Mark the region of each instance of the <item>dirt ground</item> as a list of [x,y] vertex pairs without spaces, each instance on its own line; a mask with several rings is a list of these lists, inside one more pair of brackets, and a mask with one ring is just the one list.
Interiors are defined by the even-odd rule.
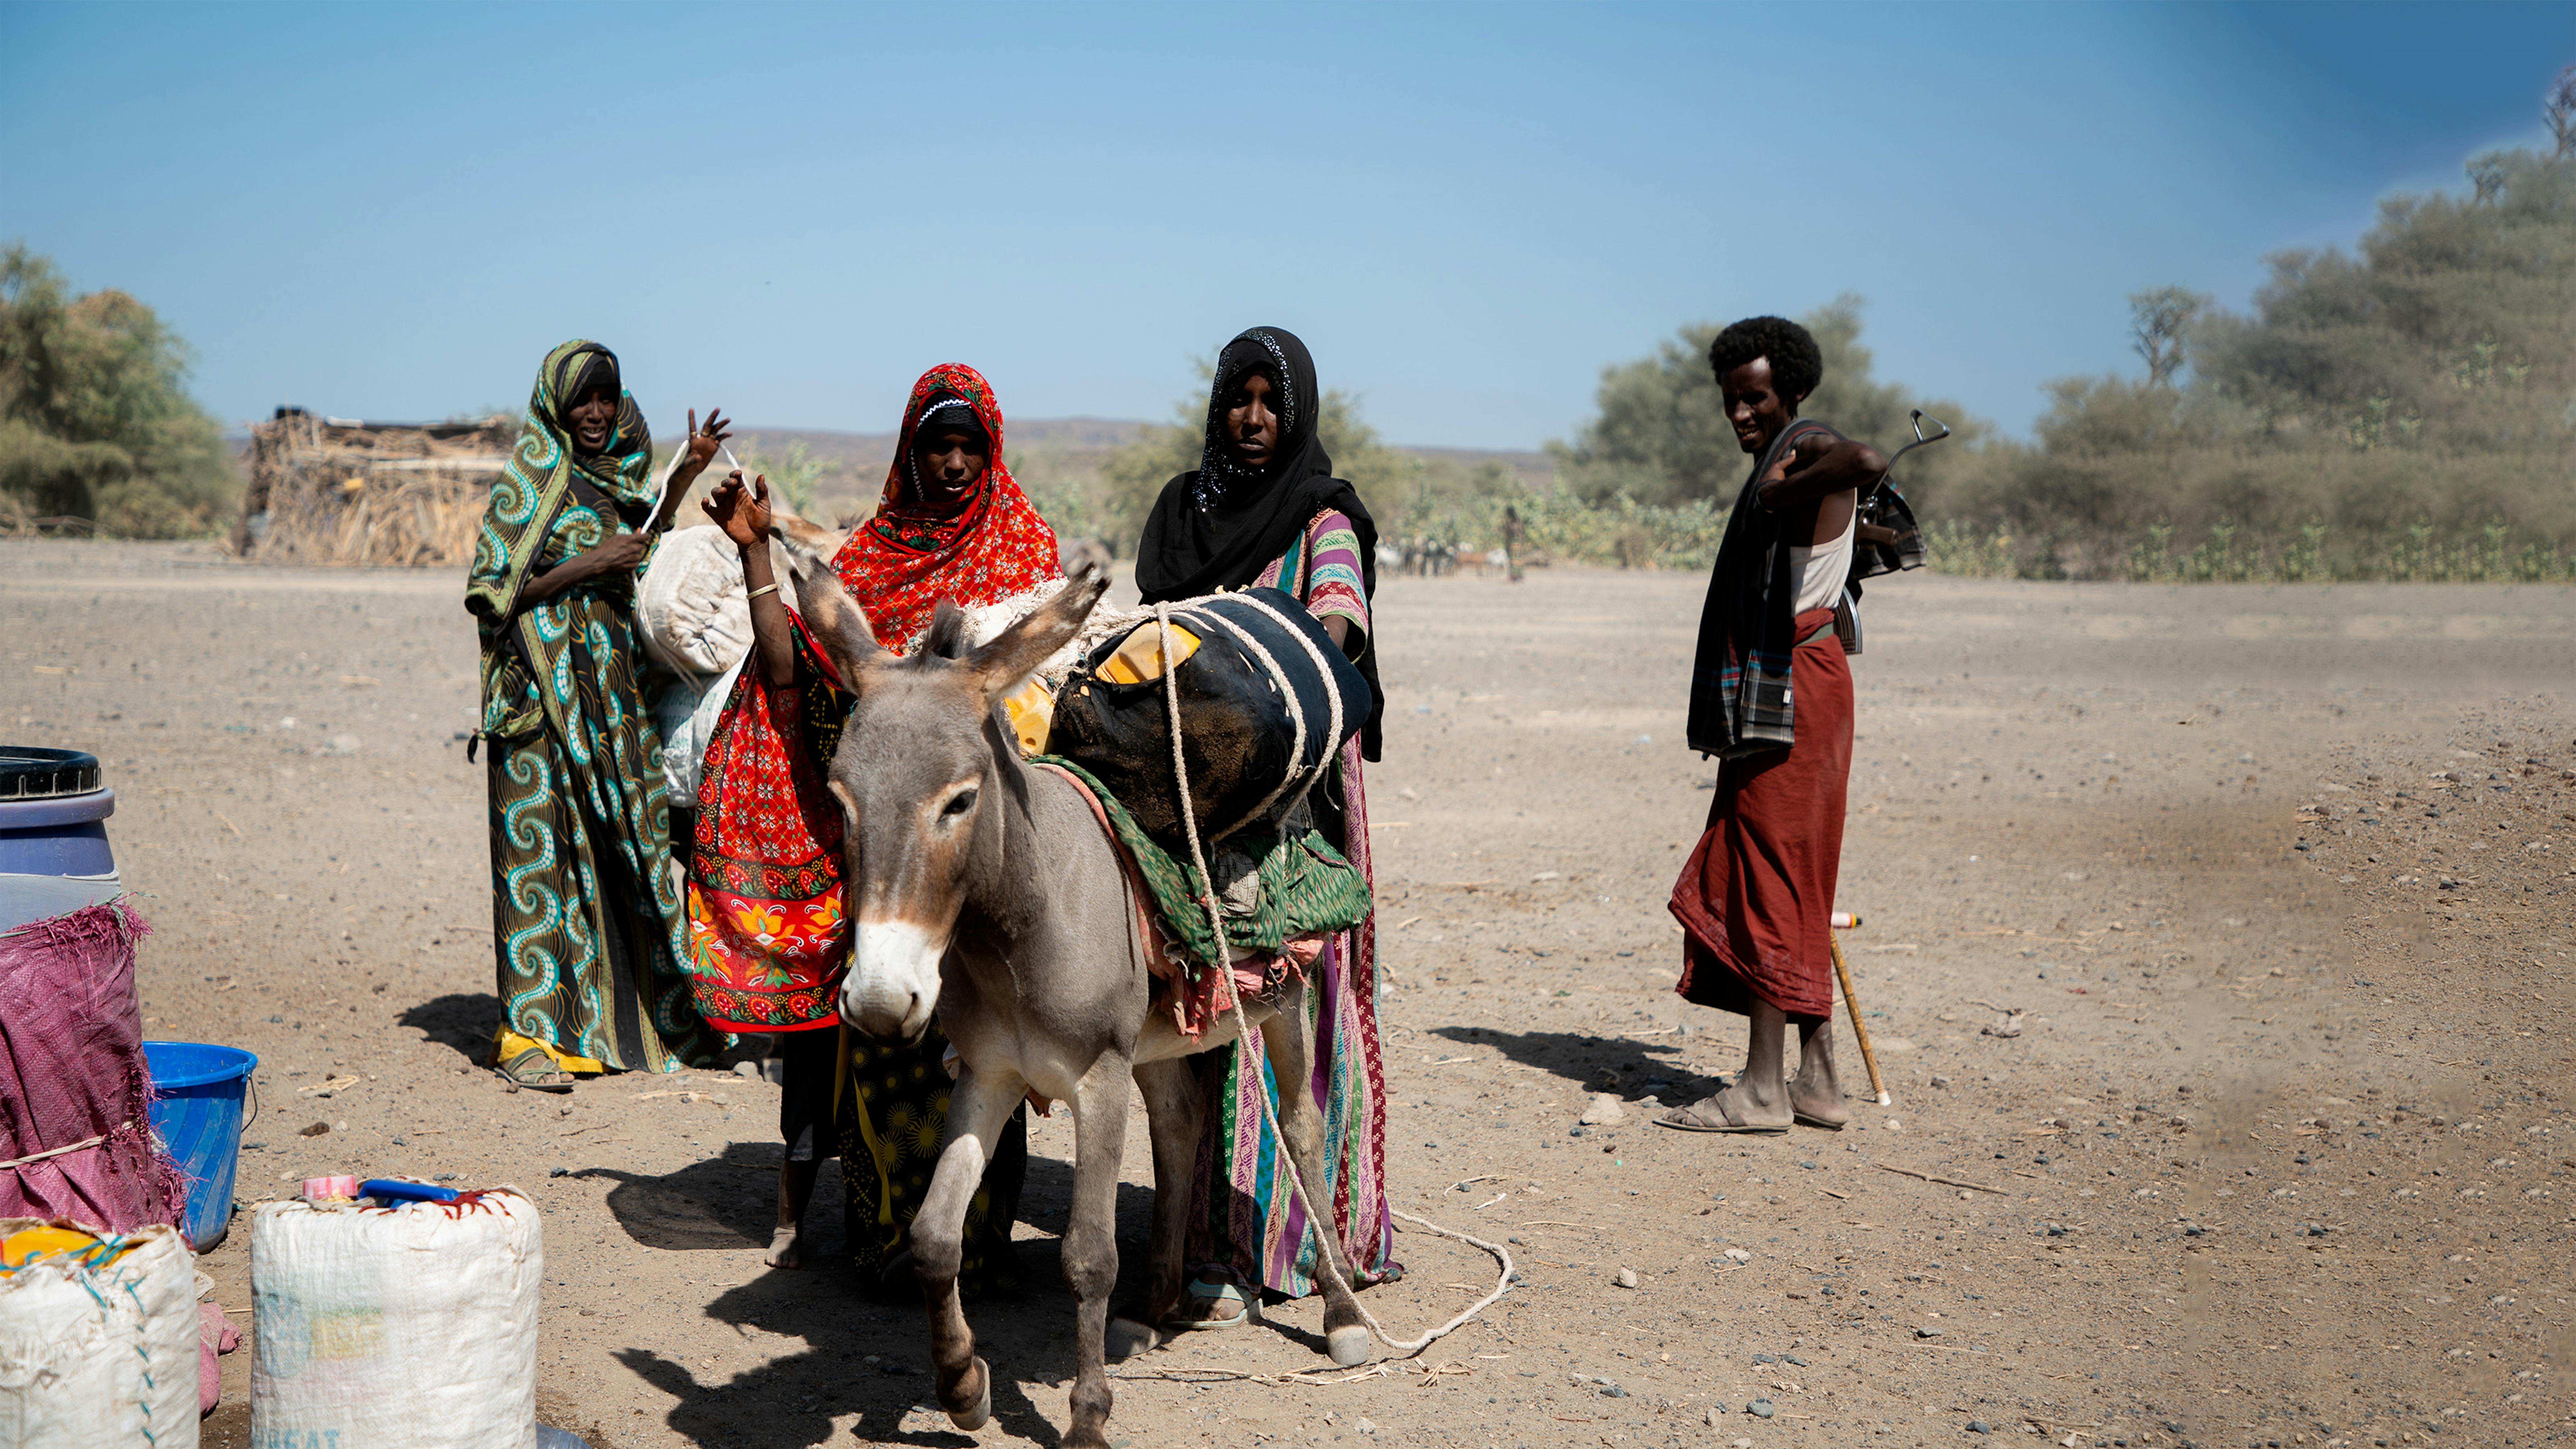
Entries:
[[[1370,775],[1388,968],[1389,1165],[1397,1206],[1513,1243],[1522,1282],[1478,1322],[1386,1372],[1321,1384],[1277,1377],[1325,1369],[1315,1304],[1282,1305],[1251,1329],[1198,1335],[1120,1368],[1114,1432],[1141,1444],[1708,1445],[1981,1443],[1980,1431],[2071,1445],[2525,1445],[2576,1440],[2568,1383],[2576,1150],[2566,1044],[2576,893],[2576,592],[2538,587],[2172,587],[1889,580],[1870,589],[1841,904],[1867,920],[1844,939],[1893,1105],[1861,1105],[1866,1075],[1841,1024],[1853,1130],[1732,1139],[1647,1128],[1654,1104],[1696,1097],[1741,1054],[1742,1023],[1680,1003],[1667,895],[1714,771],[1680,744],[1698,578],[1556,569],[1528,579],[1389,580],[1378,604],[1389,704],[1386,761]],[[1037,1291],[970,1311],[997,1376],[995,1425],[967,1437],[932,1412],[919,1310],[867,1300],[844,1271],[764,1272],[777,1089],[727,1072],[599,1079],[567,1098],[507,1091],[475,1063],[493,1021],[482,770],[462,758],[474,714],[474,646],[452,574],[251,570],[183,545],[0,544],[0,671],[13,738],[98,752],[120,799],[111,834],[154,930],[142,958],[148,1035],[242,1044],[262,1058],[239,1189],[256,1201],[324,1170],[520,1184],[547,1210],[543,1411],[603,1448],[1053,1442],[1065,1415],[1070,1307],[1053,1265],[1069,1180],[1066,1118],[1037,1121],[1020,1244]],[[1366,1296],[1399,1333],[1444,1319],[1493,1281],[1489,1258],[1410,1231],[1397,1239],[1408,1277]],[[248,1354],[236,1354],[209,1444],[245,1443]],[[226,1305],[248,1304],[246,1230],[206,1259]],[[1131,1276],[1148,1190],[1121,1194]],[[1577,1128],[1596,1090],[1623,1102],[1624,1121]],[[1127,1181],[1151,1181],[1135,1131]]]

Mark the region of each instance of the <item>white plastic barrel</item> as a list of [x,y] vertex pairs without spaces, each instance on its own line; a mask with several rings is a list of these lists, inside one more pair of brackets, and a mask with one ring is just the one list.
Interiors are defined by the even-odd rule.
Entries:
[[388,1207],[292,1201],[261,1204],[252,1214],[252,1284],[255,1326],[251,1404],[253,1444],[364,1446],[368,1449],[536,1449],[534,1402],[542,1257],[540,1216],[535,1205],[513,1187],[464,1194],[457,1202]]
[[0,1260],[21,1265],[0,1270],[0,1445],[8,1449],[195,1449],[199,1442],[198,1387],[200,1347],[193,1258],[180,1231],[157,1223],[120,1235],[27,1218],[0,1218]]

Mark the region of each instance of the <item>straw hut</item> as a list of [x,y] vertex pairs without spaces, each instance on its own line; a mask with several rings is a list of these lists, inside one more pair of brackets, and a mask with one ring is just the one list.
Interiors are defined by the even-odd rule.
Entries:
[[470,562],[489,488],[505,466],[517,433],[517,419],[506,416],[428,424],[398,424],[316,416],[300,408],[280,407],[271,420],[253,425],[242,516],[230,534],[229,549],[246,560],[324,566],[460,566]]

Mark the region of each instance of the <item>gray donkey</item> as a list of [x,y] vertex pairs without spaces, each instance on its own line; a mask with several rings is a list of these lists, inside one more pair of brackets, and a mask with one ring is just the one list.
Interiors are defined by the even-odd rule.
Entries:
[[[827,779],[846,816],[846,891],[854,945],[838,1008],[850,1027],[877,1039],[917,1039],[935,1014],[962,1058],[940,1157],[909,1239],[929,1321],[940,1403],[959,1427],[974,1430],[990,1417],[990,1376],[961,1310],[956,1286],[967,1206],[1011,1113],[1029,1089],[1070,1104],[1076,1145],[1070,1221],[1062,1239],[1063,1272],[1076,1298],[1076,1372],[1066,1446],[1103,1449],[1112,1397],[1103,1365],[1118,1264],[1114,1210],[1131,1076],[1147,1102],[1156,1180],[1147,1301],[1118,1323],[1122,1349],[1146,1348],[1183,1293],[1183,1240],[1203,1114],[1183,1057],[1235,1042],[1233,1018],[1193,1040],[1147,1006],[1152,983],[1123,866],[1088,803],[1064,776],[1024,765],[999,702],[1074,637],[1107,586],[1096,567],[987,644],[970,648],[962,614],[943,604],[921,651],[902,658],[877,646],[858,607],[826,569],[799,575],[796,588],[806,621],[856,698]],[[1278,1081],[1303,1084],[1313,1077],[1305,977],[1292,974],[1271,997],[1245,999]],[[1369,1335],[1328,1219],[1321,1238],[1327,1348],[1335,1363],[1356,1365],[1369,1355]],[[1316,1195],[1324,1192],[1321,1113],[1305,1090],[1280,1093],[1278,1125],[1298,1173]]]

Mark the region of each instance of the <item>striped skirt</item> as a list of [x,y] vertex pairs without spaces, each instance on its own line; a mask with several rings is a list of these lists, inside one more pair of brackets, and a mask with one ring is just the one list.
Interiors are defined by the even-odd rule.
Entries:
[[[1338,933],[1307,970],[1320,988],[1309,996],[1315,1056],[1312,1079],[1302,1085],[1324,1114],[1326,1182],[1305,1184],[1319,1213],[1326,1213],[1359,1287],[1400,1277],[1403,1269],[1392,1259],[1392,1225],[1385,1192],[1385,1084],[1378,1027],[1374,913],[1354,928]],[[1190,1262],[1227,1269],[1236,1282],[1295,1298],[1314,1292],[1317,1243],[1291,1189],[1281,1146],[1263,1118],[1262,1095],[1278,1091],[1256,1029],[1248,1043],[1193,1058],[1209,1092],[1187,1253]],[[1341,851],[1364,876],[1373,880],[1357,738],[1344,749],[1340,777],[1347,785],[1347,815]]]

